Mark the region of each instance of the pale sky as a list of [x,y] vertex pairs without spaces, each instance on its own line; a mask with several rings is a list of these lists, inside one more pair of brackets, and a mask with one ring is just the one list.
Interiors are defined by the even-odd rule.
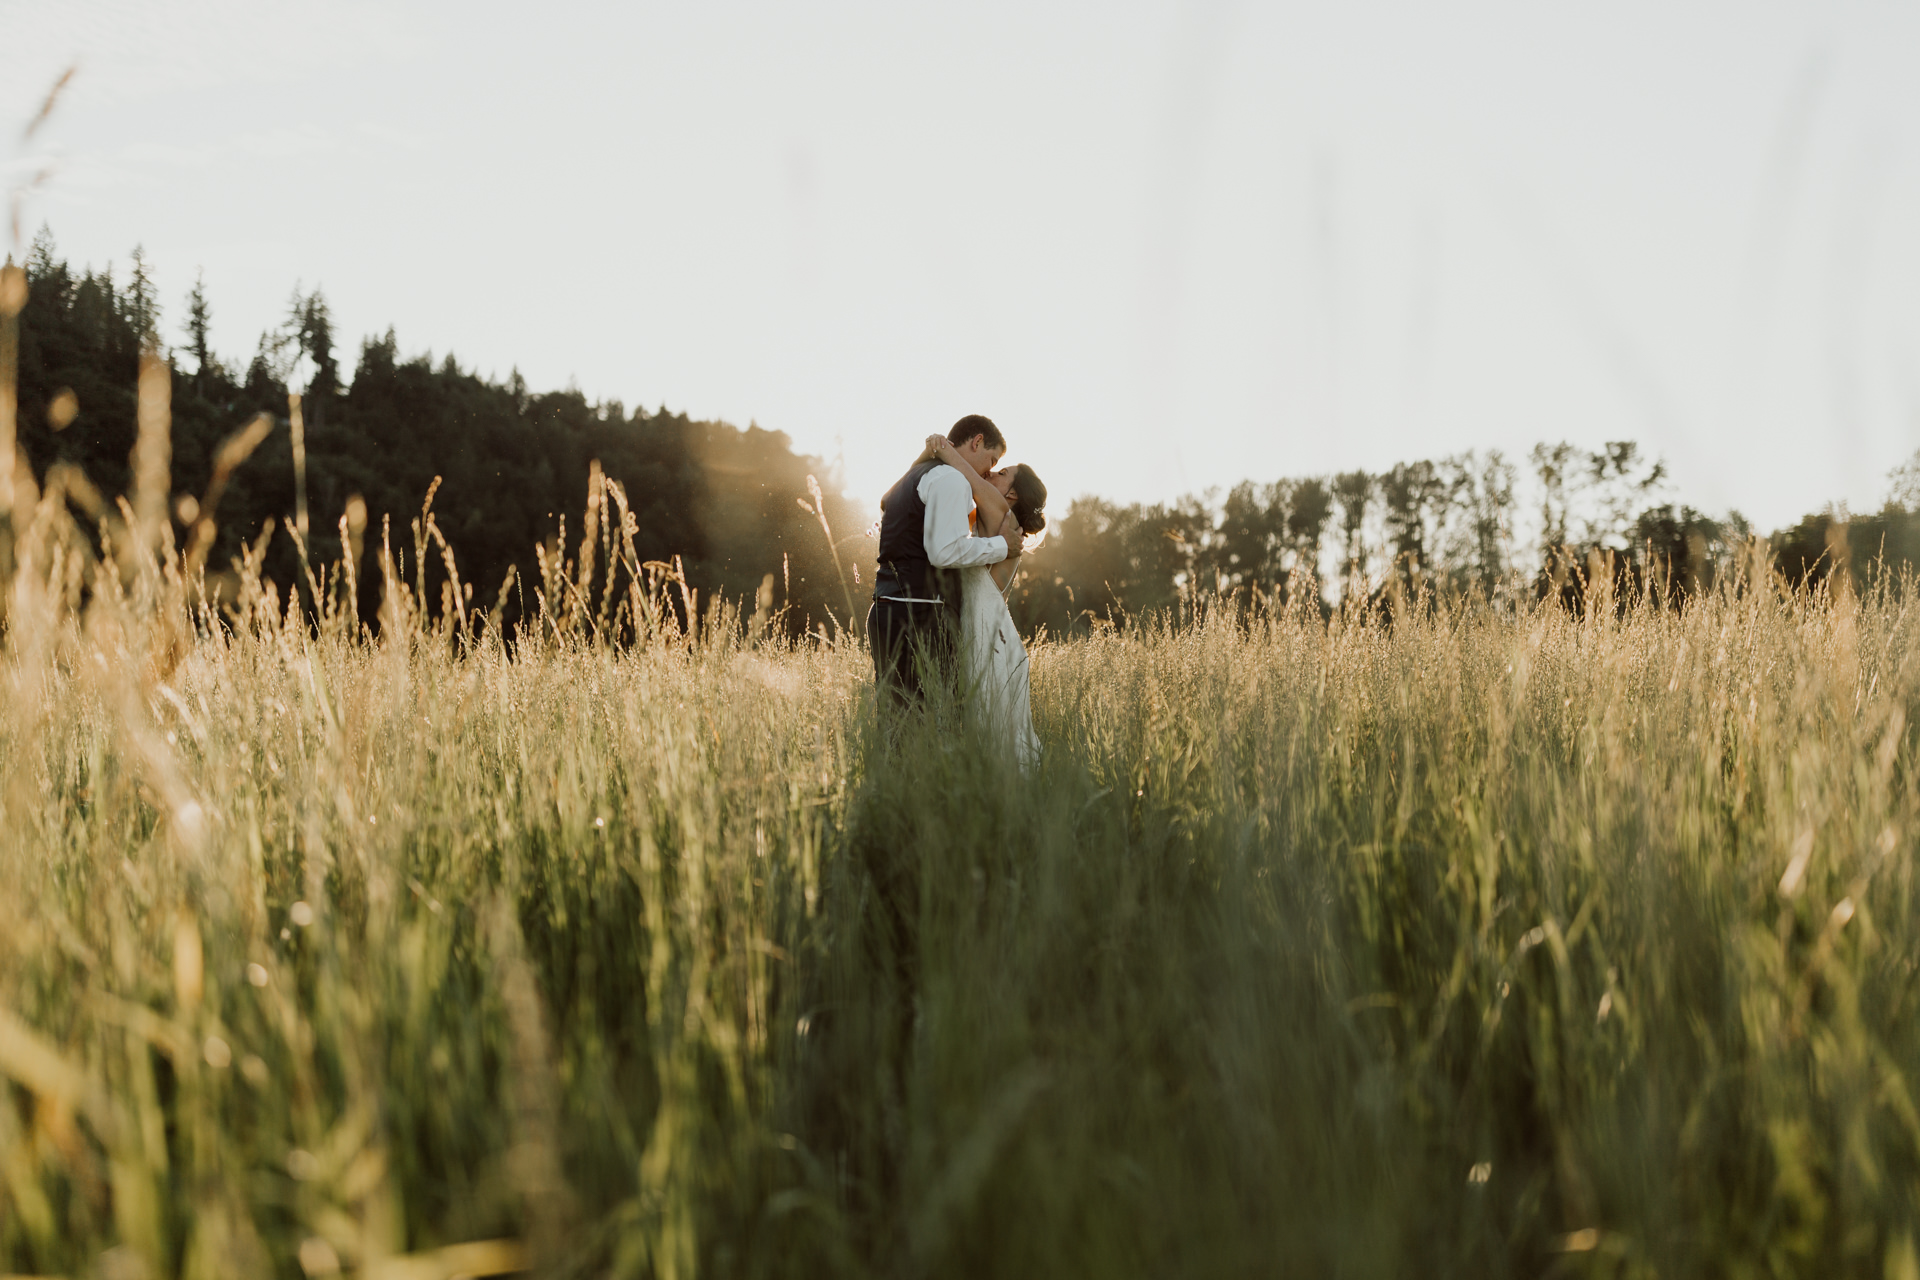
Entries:
[[[220,353],[244,361],[297,282],[325,289],[348,365],[364,336],[395,326],[401,347],[549,387],[785,430],[803,451],[844,457],[848,492],[873,501],[928,433],[971,411],[990,414],[1055,493],[1133,500],[1480,449],[1633,437],[1672,464],[1675,498],[1775,526],[1834,500],[1877,507],[1888,470],[1920,447],[1920,12],[1912,3],[1171,3],[550,5],[0,0],[0,165],[11,188],[50,163],[54,173],[26,202],[26,235],[45,220],[70,261],[124,267],[136,242],[148,251],[174,342],[195,270],[204,270]],[[28,145],[19,132],[62,67],[80,71],[49,125]]]

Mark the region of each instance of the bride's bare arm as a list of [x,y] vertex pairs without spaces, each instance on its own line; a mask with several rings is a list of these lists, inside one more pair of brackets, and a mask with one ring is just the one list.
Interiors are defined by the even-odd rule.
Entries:
[[945,436],[928,436],[927,445],[929,455],[937,458],[958,470],[969,482],[980,518],[981,528],[999,530],[1006,518],[1010,508],[1006,499],[984,478],[977,473]]
[[[1011,556],[989,567],[989,572],[997,586],[1003,593],[1018,570],[1022,556]],[[1013,545],[1020,545],[1023,535],[1014,517],[1010,513],[1004,518],[1001,528],[1002,537],[1010,533],[1014,539]]]

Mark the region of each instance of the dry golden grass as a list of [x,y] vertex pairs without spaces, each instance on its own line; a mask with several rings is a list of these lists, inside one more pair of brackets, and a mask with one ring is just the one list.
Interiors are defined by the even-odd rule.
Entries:
[[1047,758],[1025,779],[943,720],[878,726],[858,644],[786,644],[690,597],[667,566],[634,564],[620,492],[597,476],[581,549],[526,587],[539,610],[509,647],[466,593],[428,511],[401,542],[340,517],[387,591],[379,620],[354,616],[351,561],[276,591],[247,555],[216,603],[201,564],[218,495],[198,499],[177,545],[166,498],[163,383],[144,396],[137,494],[105,507],[72,475],[12,476],[0,709],[0,1268],[41,1275],[478,1274],[527,1266],[578,1274],[1862,1274],[1914,1276],[1919,1151],[1914,753],[1920,646],[1904,589],[1862,600],[1795,595],[1753,570],[1682,611],[1403,609],[1398,622],[1209,609],[1033,651],[1034,707]]

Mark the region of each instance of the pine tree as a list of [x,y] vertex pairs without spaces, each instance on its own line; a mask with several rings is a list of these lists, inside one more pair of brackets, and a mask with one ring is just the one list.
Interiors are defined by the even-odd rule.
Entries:
[[248,402],[256,408],[278,415],[285,412],[286,402],[285,370],[280,367],[281,338],[274,333],[263,331],[246,372],[245,393]]
[[[308,294],[297,283],[288,302],[287,318],[269,341],[274,374],[293,391],[303,373],[308,375],[303,395],[304,412],[309,422],[317,427],[325,421],[326,407],[340,392],[339,366],[335,354],[330,314],[324,295],[317,289]],[[268,352],[269,340],[263,336],[263,353]]]
[[187,299],[187,317],[185,329],[196,363],[195,388],[204,393],[209,385],[214,366],[209,344],[210,308],[204,292],[204,272],[197,274],[195,284]]
[[132,266],[130,283],[124,298],[124,315],[138,342],[141,351],[158,353],[159,345],[158,335],[159,309],[155,288],[147,269],[143,248],[137,245],[132,252]]
[[305,299],[302,312],[300,334],[304,351],[313,364],[315,372],[307,394],[315,401],[315,413],[339,391],[338,363],[334,355],[334,346],[329,309],[322,293],[317,289]]
[[65,274],[65,265],[57,259],[54,239],[49,226],[44,223],[36,233],[27,256],[26,269],[30,282],[51,278],[56,272]]

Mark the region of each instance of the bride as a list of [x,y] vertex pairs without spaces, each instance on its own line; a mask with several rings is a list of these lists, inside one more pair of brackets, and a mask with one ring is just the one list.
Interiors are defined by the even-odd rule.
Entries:
[[[961,669],[968,701],[992,732],[1010,737],[1024,769],[1030,771],[1038,761],[1040,747],[1032,729],[1028,656],[1010,614],[1005,595],[1017,570],[1018,560],[1009,559],[995,565],[970,567],[962,571]],[[997,531],[1010,511],[1030,542],[1045,529],[1046,487],[1025,463],[979,475],[946,436],[934,435],[927,438],[927,454],[955,468],[970,482],[976,506],[973,518],[976,530]]]

